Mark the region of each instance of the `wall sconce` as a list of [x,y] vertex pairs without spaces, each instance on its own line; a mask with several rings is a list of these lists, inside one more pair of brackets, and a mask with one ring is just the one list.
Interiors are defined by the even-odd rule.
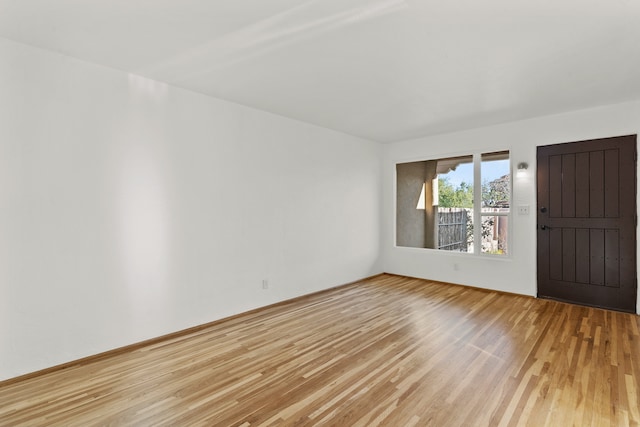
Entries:
[[528,163],[524,162],[520,162],[519,164],[518,162],[516,176],[521,177],[526,175],[526,172],[528,168]]

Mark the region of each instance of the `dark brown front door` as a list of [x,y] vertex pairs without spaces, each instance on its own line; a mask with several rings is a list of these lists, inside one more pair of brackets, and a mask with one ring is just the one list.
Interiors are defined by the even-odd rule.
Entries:
[[623,311],[636,312],[636,135],[537,147],[537,220],[538,296]]

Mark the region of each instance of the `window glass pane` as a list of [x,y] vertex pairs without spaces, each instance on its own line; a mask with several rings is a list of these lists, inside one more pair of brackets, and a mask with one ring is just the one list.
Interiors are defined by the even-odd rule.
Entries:
[[473,155],[397,164],[396,169],[397,186],[396,191],[396,244],[400,246],[428,248],[464,252],[472,251],[473,229],[473,200],[474,196],[473,169]]
[[482,213],[499,212],[508,212],[510,205],[510,174],[509,151],[502,152],[482,154],[481,160],[482,198]]
[[443,250],[462,252],[473,252],[473,208],[474,190],[473,156],[462,156],[453,158],[439,159],[437,166],[437,180],[434,184],[434,188],[437,188],[437,228],[436,232],[438,249]]
[[[509,151],[481,154],[481,176],[482,180],[481,193],[482,202],[481,213],[482,217],[481,224],[481,233],[482,239],[481,252],[491,254],[506,255],[508,251],[508,216],[503,215],[509,212],[510,206],[510,174]],[[499,215],[490,215],[492,212]]]
[[501,255],[508,255],[508,223],[509,217],[505,215],[497,216],[482,215],[482,242],[481,249],[482,253]]

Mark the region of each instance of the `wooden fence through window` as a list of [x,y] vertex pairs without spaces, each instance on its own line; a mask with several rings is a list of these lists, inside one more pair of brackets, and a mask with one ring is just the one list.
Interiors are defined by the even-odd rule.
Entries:
[[467,224],[469,216],[468,210],[464,208],[438,208],[438,249],[454,251],[467,252],[468,248],[467,237]]

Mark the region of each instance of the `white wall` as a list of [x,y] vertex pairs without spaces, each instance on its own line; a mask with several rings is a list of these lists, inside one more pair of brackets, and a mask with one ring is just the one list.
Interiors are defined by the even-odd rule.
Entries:
[[[383,170],[384,185],[383,204],[383,252],[384,268],[386,272],[535,296],[536,292],[536,199],[535,186],[536,146],[640,133],[640,101],[634,102],[521,121],[495,126],[395,143],[385,146]],[[531,213],[527,216],[512,215],[512,254],[509,259],[463,254],[453,254],[442,251],[396,247],[394,241],[395,219],[395,163],[431,159],[472,152],[483,152],[507,149],[511,151],[512,165],[526,161],[530,166],[525,177],[514,176],[512,206],[529,205]],[[459,270],[454,270],[454,264],[458,265]],[[637,305],[640,313],[640,297]]]
[[[381,148],[378,144],[175,88],[167,85],[0,39],[0,380],[6,379],[259,307],[380,273]],[[269,279],[270,289],[262,290],[262,278]]]
[[[0,380],[41,369],[385,271],[535,296],[535,146],[640,132],[640,101],[380,146],[367,141],[179,89],[131,75],[0,39]],[[514,164],[525,160],[531,165],[527,177],[514,179],[514,205],[530,204],[530,216],[513,215],[512,257],[504,259],[394,247],[394,163],[501,149],[510,149]],[[270,289],[262,290],[262,278],[269,279]]]

